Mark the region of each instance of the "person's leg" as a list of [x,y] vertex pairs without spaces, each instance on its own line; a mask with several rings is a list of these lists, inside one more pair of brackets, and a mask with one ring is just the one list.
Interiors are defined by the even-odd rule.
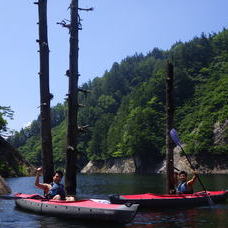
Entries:
[[76,196],[66,196],[66,201],[76,201],[76,199],[77,201]]
[[56,195],[51,199],[57,200],[61,200],[61,196],[60,195]]

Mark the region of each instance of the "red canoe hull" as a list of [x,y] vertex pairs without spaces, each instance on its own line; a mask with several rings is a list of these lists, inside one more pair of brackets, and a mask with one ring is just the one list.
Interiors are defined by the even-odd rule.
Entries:
[[83,219],[88,221],[91,220],[104,221],[122,223],[127,223],[131,221],[134,217],[137,211],[138,205],[132,205],[128,207],[126,205],[116,204],[111,204],[106,202],[102,202],[105,200],[89,200],[91,199],[85,200],[72,201],[58,200],[47,200],[41,196],[37,195],[17,194],[18,199],[16,199],[16,205],[20,208],[32,212],[48,215],[52,215],[60,217],[67,217],[77,219]]
[[123,204],[126,203],[139,204],[141,208],[151,208],[155,209],[162,208],[170,208],[187,207],[191,207],[207,205],[212,201],[213,203],[217,203],[224,202],[228,197],[228,191],[208,191],[207,194],[204,192],[199,192],[192,194],[164,195],[148,193],[147,194],[129,195],[111,195],[110,198],[111,203],[119,203]]

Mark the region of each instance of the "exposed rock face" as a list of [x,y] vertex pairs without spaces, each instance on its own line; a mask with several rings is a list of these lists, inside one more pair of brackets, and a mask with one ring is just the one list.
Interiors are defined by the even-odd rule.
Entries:
[[141,161],[139,157],[132,157],[128,158],[120,158],[112,159],[105,161],[90,161],[81,171],[81,173],[155,173],[159,170],[161,166],[161,162],[155,163],[156,162],[151,163],[146,167],[144,166],[144,172],[143,170],[143,166],[144,164],[145,166],[145,162]]
[[[137,173],[137,164],[142,168],[140,160],[136,160],[135,158],[120,158],[118,159],[114,159],[106,161],[90,161],[81,171],[81,173]],[[228,156],[218,156],[220,155],[214,156],[210,155],[210,159],[207,157],[197,157],[191,156],[190,159],[192,164],[196,169],[198,173],[228,174]],[[179,170],[183,170],[189,173],[192,173],[192,170],[185,156],[181,156],[181,151],[177,146],[174,150],[174,167]],[[158,162],[148,167],[144,167],[147,172],[143,173],[166,173],[166,162],[164,159],[162,162]]]
[[[205,155],[201,154],[196,157],[194,156],[190,156],[190,159],[192,164],[196,169],[198,173],[203,173],[224,174],[228,174],[228,155],[205,154]],[[228,120],[225,121],[225,122],[221,124],[220,122],[215,123],[214,126],[213,135],[214,133],[213,141],[214,139],[214,145],[224,145],[228,147]],[[184,155],[182,157],[181,154],[181,149],[177,147],[174,150],[174,165],[177,169],[186,171],[187,172],[191,174],[192,170],[190,167],[189,163]],[[161,168],[157,171],[165,174],[166,170],[166,161],[163,161]]]
[[[192,171],[188,162],[185,156],[181,156],[181,149],[179,147],[175,147],[174,152],[174,167],[178,170],[183,170],[189,173],[193,172]],[[163,163],[158,171],[158,173],[165,173],[166,171],[166,162],[164,159]],[[193,165],[197,165],[196,164],[195,160],[191,158],[191,161]]]
[[[166,173],[166,161],[159,158],[153,158],[146,156],[135,156],[131,158],[124,158],[114,159],[106,161],[98,161],[94,162],[90,161],[81,171],[83,173]],[[198,173],[228,174],[228,155],[222,155],[204,154],[206,155],[190,156],[191,163],[196,169]],[[228,119],[222,124],[218,122],[214,124],[214,145],[223,145],[228,146]],[[181,150],[178,146],[174,150],[174,167],[179,170],[183,170],[189,173],[193,173],[189,163],[184,155],[182,155]]]
[[29,175],[33,175],[35,172],[35,168],[28,163],[21,155],[18,151],[13,148],[5,139],[0,136],[0,175],[4,177],[21,176]]
[[148,159],[149,162],[147,163],[143,160],[139,159],[141,158],[136,156],[135,157],[125,158],[120,158],[110,159],[106,161],[90,161],[81,171],[81,173],[145,173],[155,173],[159,170],[161,166],[161,162],[158,162],[152,161]]
[[6,183],[2,177],[0,175],[0,195],[4,194],[8,194],[11,193],[11,189],[10,188]]
[[81,173],[135,173],[135,169],[136,171],[134,160],[131,158],[122,158],[120,159],[111,159],[107,161],[90,161],[81,171]]
[[[198,157],[193,156],[189,156],[191,163],[196,169],[198,173],[203,173],[224,174],[228,174],[228,156],[214,155],[210,155],[202,156],[202,155]],[[174,167],[178,169],[179,170],[183,170],[189,173],[193,173],[189,163],[184,155],[182,157],[181,155],[181,151],[177,146],[174,150]],[[166,171],[166,161],[163,161],[163,163],[161,167],[158,171],[158,173],[165,173]]]

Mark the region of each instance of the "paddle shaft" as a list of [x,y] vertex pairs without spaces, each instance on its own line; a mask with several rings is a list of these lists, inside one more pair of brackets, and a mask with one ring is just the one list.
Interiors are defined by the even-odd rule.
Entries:
[[0,199],[10,200],[25,199],[37,199],[35,197],[38,195],[33,195],[28,197],[18,196],[16,195],[18,194],[9,194],[7,195],[0,195]]
[[0,195],[0,199],[11,200],[21,199],[23,197],[18,197],[14,195]]

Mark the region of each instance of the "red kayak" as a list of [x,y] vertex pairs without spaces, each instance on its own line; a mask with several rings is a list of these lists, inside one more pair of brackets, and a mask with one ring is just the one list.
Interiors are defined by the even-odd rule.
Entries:
[[132,195],[113,195],[109,196],[111,203],[115,203],[126,204],[124,203],[140,204],[140,207],[151,208],[155,209],[159,208],[190,207],[208,205],[211,201],[214,203],[224,202],[228,197],[228,191],[209,191],[205,192],[197,192],[193,194],[158,194],[148,193],[144,194]]
[[89,219],[107,221],[122,223],[127,223],[131,221],[135,216],[138,205],[133,204],[131,205],[112,204],[108,201],[104,200],[91,199],[87,200],[70,201],[60,200],[48,200],[41,196],[35,194],[31,195],[25,194],[16,194],[16,205],[21,208],[32,212],[50,215],[65,217],[69,217],[78,219],[82,219],[91,220]]

